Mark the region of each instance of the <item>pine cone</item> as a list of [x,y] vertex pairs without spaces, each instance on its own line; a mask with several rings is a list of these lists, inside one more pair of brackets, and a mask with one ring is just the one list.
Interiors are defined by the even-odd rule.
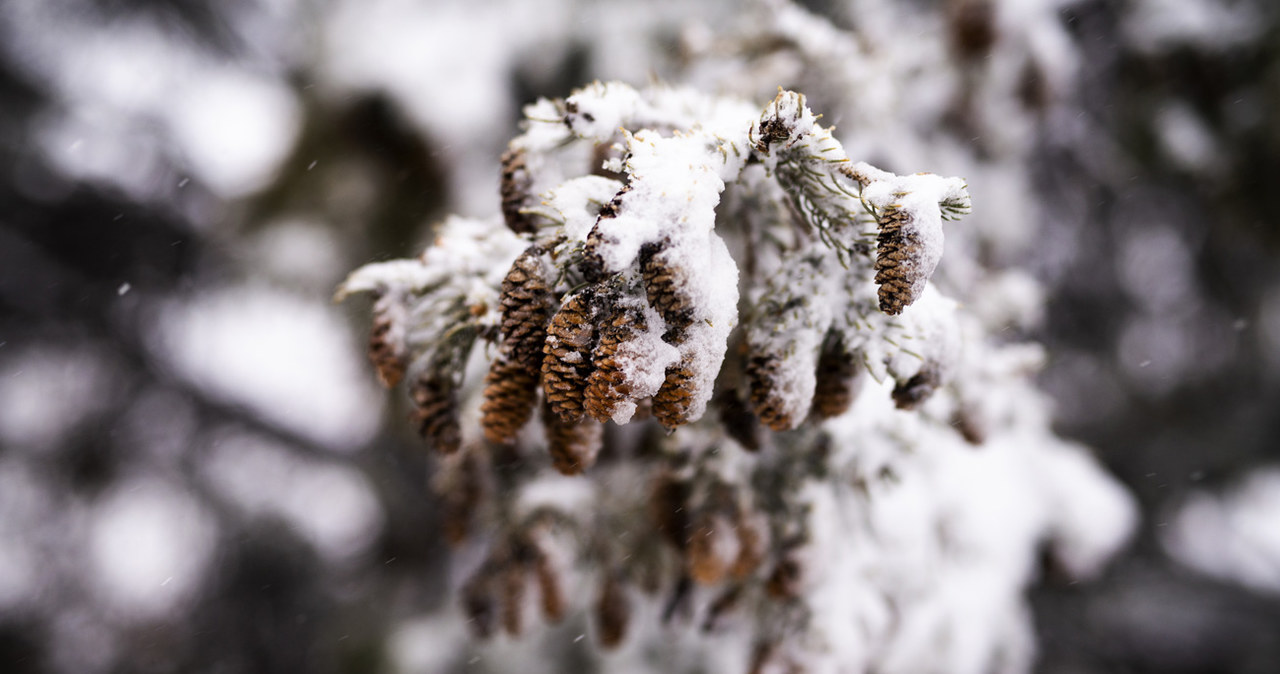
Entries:
[[502,602],[502,620],[504,629],[509,635],[516,636],[521,634],[523,627],[524,610],[530,559],[524,550],[523,542],[513,541],[498,562],[501,572]]
[[566,422],[550,410],[550,405],[544,405],[543,420],[550,454],[555,468],[564,475],[577,475],[594,465],[601,446],[603,437],[603,425],[591,420],[583,420],[576,422]]
[[862,372],[865,370],[856,355],[845,352],[843,341],[836,332],[830,332],[824,342],[817,365],[815,391],[810,414],[820,419],[832,418],[844,414],[852,405],[860,388]]
[[539,587],[543,615],[549,622],[556,623],[563,619],[567,610],[567,599],[564,593],[564,585],[561,571],[556,566],[551,558],[541,546],[535,542],[533,546],[533,567],[536,581]]
[[665,253],[670,241],[664,238],[661,242],[646,243],[641,247],[639,255],[640,267],[648,301],[659,313],[672,330],[679,331],[688,327],[693,322],[693,303],[681,288],[686,281],[682,268],[672,264]]
[[598,250],[600,246],[605,244],[605,239],[601,226],[602,222],[616,217],[620,213],[623,196],[631,189],[630,185],[626,185],[602,208],[595,224],[588,234],[583,251],[583,258],[579,265],[580,270],[588,282],[593,283],[599,282],[607,276],[603,259]]
[[726,433],[748,451],[756,452],[760,449],[759,421],[739,395],[736,390],[725,390],[715,396],[714,402],[719,412],[719,419]]
[[511,357],[509,345],[504,345],[503,352],[494,360],[486,377],[486,385],[482,407],[482,424],[486,438],[491,442],[502,443],[512,443],[520,429],[530,420],[536,404],[538,385],[537,379]]
[[892,397],[898,409],[907,410],[914,410],[926,401],[940,386],[942,382],[940,367],[933,363],[926,363],[919,372],[904,382],[898,382],[892,393]]
[[497,579],[495,569],[487,561],[461,589],[461,598],[464,612],[468,617],[474,635],[480,639],[486,639],[492,636],[496,629],[499,609],[496,583]]
[[501,333],[506,343],[511,344],[511,353],[514,360],[524,366],[530,374],[536,377],[540,374],[547,327],[554,310],[554,297],[545,278],[545,267],[542,258],[546,251],[535,245],[528,248],[515,260],[503,281],[500,300],[502,307]]
[[408,354],[403,339],[404,326],[398,324],[402,319],[404,308],[399,302],[400,298],[393,295],[379,295],[373,307],[373,322],[369,338],[368,355],[375,367],[379,379],[385,388],[393,388],[402,378],[408,366]]
[[476,511],[480,506],[486,495],[486,485],[484,479],[484,466],[475,451],[469,450],[461,455],[458,462],[439,474],[436,490],[440,498],[442,527],[445,538],[451,545],[458,545],[465,540],[470,529]]
[[415,408],[410,418],[418,429],[420,436],[443,453],[450,454],[457,451],[461,443],[461,433],[458,418],[457,386],[449,371],[430,366],[417,377],[409,393]]
[[794,428],[799,420],[793,419],[788,413],[777,389],[777,383],[782,365],[782,358],[774,354],[763,354],[750,357],[746,369],[750,384],[750,400],[752,408],[756,415],[766,426],[775,431],[784,431]]
[[630,621],[632,610],[631,601],[624,582],[617,573],[605,571],[595,613],[600,644],[604,648],[611,649],[619,645],[625,637]]
[[767,551],[767,524],[758,513],[753,514],[738,508],[735,513],[735,532],[739,546],[738,554],[729,570],[730,575],[735,578],[741,580],[755,572],[763,562]]
[[690,487],[687,481],[681,480],[670,474],[662,473],[655,481],[649,496],[649,510],[656,529],[678,550],[684,550],[688,543],[690,526],[688,504],[690,496]]
[[652,400],[652,414],[669,431],[689,421],[689,411],[693,401],[694,392],[692,383],[694,374],[691,368],[691,359],[687,356],[667,368],[664,382]]
[[881,211],[879,222],[880,230],[877,239],[877,250],[875,282],[879,285],[878,295],[880,311],[890,315],[895,315],[917,300],[924,288],[924,279],[919,278],[918,270],[914,269],[921,254],[922,242],[914,231],[903,231],[911,217],[910,213],[896,205],[889,205]]
[[688,571],[693,580],[704,585],[715,585],[725,578],[736,555],[737,541],[732,525],[723,517],[717,514],[704,511],[696,515],[689,541],[687,551]]
[[582,417],[586,383],[592,369],[591,352],[597,335],[594,325],[594,302],[597,293],[590,288],[567,299],[552,319],[547,331],[542,368],[543,390],[547,401],[557,416],[564,422],[574,422]]
[[509,229],[519,234],[528,234],[536,232],[537,226],[531,217],[520,212],[529,199],[532,185],[532,177],[527,169],[525,152],[522,148],[510,147],[500,158],[502,169],[500,188],[504,220]]
[[647,329],[643,313],[634,309],[615,308],[611,316],[600,330],[600,338],[592,357],[594,368],[587,380],[584,403],[587,414],[597,421],[603,423],[611,419],[621,404],[631,399],[633,385],[627,378],[616,356],[619,347]]

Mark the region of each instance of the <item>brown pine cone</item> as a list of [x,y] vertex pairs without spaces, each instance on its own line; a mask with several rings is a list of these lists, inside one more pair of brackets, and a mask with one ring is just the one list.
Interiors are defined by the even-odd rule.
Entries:
[[505,222],[509,229],[519,234],[534,233],[538,227],[532,218],[520,212],[525,206],[531,195],[532,177],[527,169],[525,152],[522,148],[510,147],[500,158],[502,169],[500,188],[503,214]]
[[420,436],[443,453],[450,454],[458,450],[461,443],[461,433],[458,418],[457,386],[450,372],[428,366],[417,378],[410,390],[410,395],[415,408],[411,415],[411,419],[418,429]]
[[543,419],[549,451],[555,468],[564,475],[577,475],[594,465],[601,446],[603,437],[603,425],[588,419],[575,422],[566,422],[550,410],[550,405],[544,405]]
[[890,315],[895,315],[917,300],[925,285],[918,277],[918,270],[914,269],[918,261],[922,244],[917,233],[904,231],[904,227],[910,222],[910,213],[895,205],[889,205],[881,211],[879,221],[880,230],[877,239],[877,250],[875,282],[879,285],[878,294],[880,311]]
[[399,298],[393,295],[380,295],[373,306],[373,322],[369,338],[368,355],[375,367],[379,379],[385,388],[392,388],[402,379],[408,364],[408,353],[402,338],[404,328],[395,324],[404,310],[398,303]]
[[595,224],[588,234],[583,251],[583,258],[579,265],[580,270],[588,282],[596,283],[602,280],[607,276],[607,272],[604,268],[604,261],[597,249],[606,242],[601,226],[602,222],[617,217],[621,209],[622,198],[631,188],[627,184],[602,208]]
[[597,421],[603,423],[611,419],[621,404],[631,399],[633,385],[625,376],[616,357],[619,347],[647,329],[643,313],[635,309],[615,307],[611,316],[606,319],[600,331],[600,338],[591,358],[595,368],[587,378],[584,403],[587,414]]
[[726,433],[748,451],[756,452],[760,449],[759,421],[739,395],[736,389],[719,392],[713,401],[719,412],[719,419]]
[[847,353],[841,340],[837,333],[831,331],[825,340],[818,360],[815,391],[811,409],[811,415],[820,419],[832,418],[844,414],[852,405],[861,386],[861,375],[865,369],[855,354]]
[[597,335],[594,324],[594,306],[597,293],[593,287],[567,298],[548,326],[542,363],[542,376],[545,399],[558,417],[564,422],[575,422],[583,416],[586,383],[592,369],[591,354]]
[[693,375],[690,358],[686,356],[667,368],[664,382],[652,400],[652,414],[669,431],[689,421],[689,411],[693,401]]
[[563,619],[567,611],[567,599],[564,592],[564,584],[561,571],[542,547],[535,542],[532,549],[533,557],[533,567],[536,581],[539,587],[543,615],[549,622],[556,623]]
[[641,247],[639,255],[640,267],[649,304],[657,310],[671,330],[678,331],[685,329],[693,322],[693,303],[681,287],[687,282],[683,270],[672,263],[664,253],[669,245],[668,238],[657,242],[646,243]]
[[601,591],[595,609],[595,614],[600,645],[608,650],[618,646],[626,636],[632,612],[631,600],[624,582],[617,573],[606,571],[603,575]]
[[738,542],[732,526],[724,517],[714,513],[704,511],[695,515],[694,521],[687,548],[688,572],[692,579],[703,585],[715,585],[725,578],[736,555]]
[[496,570],[487,561],[461,589],[461,597],[464,613],[468,616],[473,635],[480,639],[486,639],[492,636],[497,626],[499,610],[499,603]]
[[730,575],[737,579],[742,579],[755,572],[763,562],[767,551],[766,537],[768,533],[767,525],[759,514],[752,514],[739,508],[735,512],[735,531],[739,546],[738,554],[729,570]]
[[892,393],[892,397],[898,409],[907,410],[914,410],[926,401],[941,386],[942,380],[940,368],[934,363],[926,363],[919,372],[904,382],[898,382]]
[[549,286],[542,257],[545,252],[540,246],[531,246],[518,256],[503,280],[500,299],[502,310],[501,332],[505,342],[511,344],[511,353],[514,360],[524,366],[530,374],[536,377],[540,374],[547,327],[554,310],[554,297]]
[[678,550],[684,550],[688,543],[690,526],[688,504],[690,493],[689,483],[669,473],[662,473],[656,478],[650,493],[649,504],[650,515],[655,527],[663,536],[670,543]]
[[531,418],[536,404],[538,385],[537,379],[511,357],[509,347],[505,344],[503,350],[492,363],[486,378],[486,385],[482,407],[482,425],[486,439],[498,443],[511,443],[520,430]]
[[435,486],[441,502],[441,515],[442,527],[445,538],[451,545],[458,545],[465,540],[470,529],[475,513],[485,498],[486,490],[484,466],[475,451],[469,450],[458,457],[460,461],[452,466],[447,472],[441,472]]
[[793,419],[786,410],[777,387],[777,380],[782,364],[782,358],[774,354],[760,354],[749,358],[746,370],[750,385],[750,403],[755,414],[766,426],[775,431],[784,431],[794,428],[799,420]]

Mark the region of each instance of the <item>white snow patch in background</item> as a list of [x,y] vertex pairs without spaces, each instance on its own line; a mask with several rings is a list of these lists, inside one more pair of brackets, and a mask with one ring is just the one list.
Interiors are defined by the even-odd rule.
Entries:
[[85,417],[103,408],[112,373],[102,360],[87,351],[71,348],[32,347],[22,351],[9,350],[0,369],[0,438],[7,447],[40,450],[50,450],[72,432]]
[[244,435],[226,435],[206,452],[203,468],[216,489],[251,514],[279,516],[316,548],[318,552],[331,561],[347,561],[365,552],[381,530],[384,516],[374,493],[363,473],[344,466],[301,457],[284,447],[254,436]]
[[90,512],[88,547],[89,580],[105,600],[125,613],[145,617],[157,617],[183,603],[196,588],[210,559],[216,532],[214,520],[195,500],[171,486],[150,480],[135,480],[122,484],[107,494]]
[[1280,466],[1270,466],[1254,470],[1226,493],[1212,494],[1204,490],[1193,492],[1173,517],[1162,538],[1165,549],[1181,563],[1204,574],[1266,592],[1280,593],[1280,503]]
[[176,139],[194,168],[211,187],[225,197],[240,196],[260,187],[271,177],[293,144],[300,127],[300,109],[291,92],[280,81],[230,69],[211,69],[201,72],[197,81],[172,103],[169,120]]
[[168,305],[159,316],[157,347],[175,369],[190,380],[232,403],[247,405],[258,413],[334,449],[352,450],[370,439],[377,429],[383,399],[336,311],[317,298],[296,296],[265,287],[228,287],[196,296],[186,303]]

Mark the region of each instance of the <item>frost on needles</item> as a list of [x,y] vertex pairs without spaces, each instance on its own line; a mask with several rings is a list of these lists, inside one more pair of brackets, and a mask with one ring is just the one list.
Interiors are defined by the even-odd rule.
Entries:
[[[476,635],[523,632],[528,621],[527,587],[538,587],[544,619],[556,622],[573,607],[594,613],[600,645],[610,648],[654,627],[630,625],[635,603],[649,595],[664,622],[697,619],[709,633],[731,612],[747,615],[739,668],[832,661],[872,664],[893,650],[871,646],[896,628],[875,616],[924,603],[939,621],[953,599],[920,581],[894,587],[892,565],[922,564],[942,553],[875,533],[887,515],[876,508],[941,480],[938,467],[982,444],[986,461],[1023,484],[1051,464],[1077,465],[1070,480],[1041,485],[1041,503],[1069,501],[1075,492],[1091,494],[1090,508],[1045,507],[1026,517],[1025,535],[1004,545],[1023,556],[1041,540],[1061,543],[1080,574],[1091,572],[1126,537],[1128,524],[1094,535],[1081,520],[1095,510],[1125,523],[1132,517],[1127,497],[1089,462],[1049,434],[1045,405],[1028,382],[1038,351],[992,343],[981,324],[929,282],[944,252],[944,224],[970,212],[965,181],[922,173],[903,177],[851,159],[798,93],[783,90],[765,106],[660,85],[641,90],[612,81],[588,85],[562,100],[541,100],[525,109],[523,128],[501,159],[500,219],[447,219],[422,257],[362,266],[339,288],[338,297],[368,291],[376,297],[369,355],[387,387],[406,379],[418,430],[444,457],[435,477],[449,538],[487,551],[459,593]],[[851,615],[835,614],[826,593],[834,588],[850,597],[874,597]],[[931,504],[897,523],[896,528],[926,527],[943,513]],[[1015,595],[1032,571],[1019,568],[989,589]],[[841,549],[857,564],[841,570],[825,556]],[[986,647],[1007,647],[1012,633],[984,635]],[[1016,601],[1006,620],[1021,621]]]

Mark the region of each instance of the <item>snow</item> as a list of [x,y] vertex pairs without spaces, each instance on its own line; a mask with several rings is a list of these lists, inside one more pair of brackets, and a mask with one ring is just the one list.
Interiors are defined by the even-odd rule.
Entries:
[[1273,594],[1280,594],[1280,529],[1275,525],[1280,513],[1280,468],[1273,465],[1256,468],[1227,489],[1215,494],[1205,490],[1194,491],[1174,512],[1161,540],[1166,550],[1181,563],[1203,574]]

